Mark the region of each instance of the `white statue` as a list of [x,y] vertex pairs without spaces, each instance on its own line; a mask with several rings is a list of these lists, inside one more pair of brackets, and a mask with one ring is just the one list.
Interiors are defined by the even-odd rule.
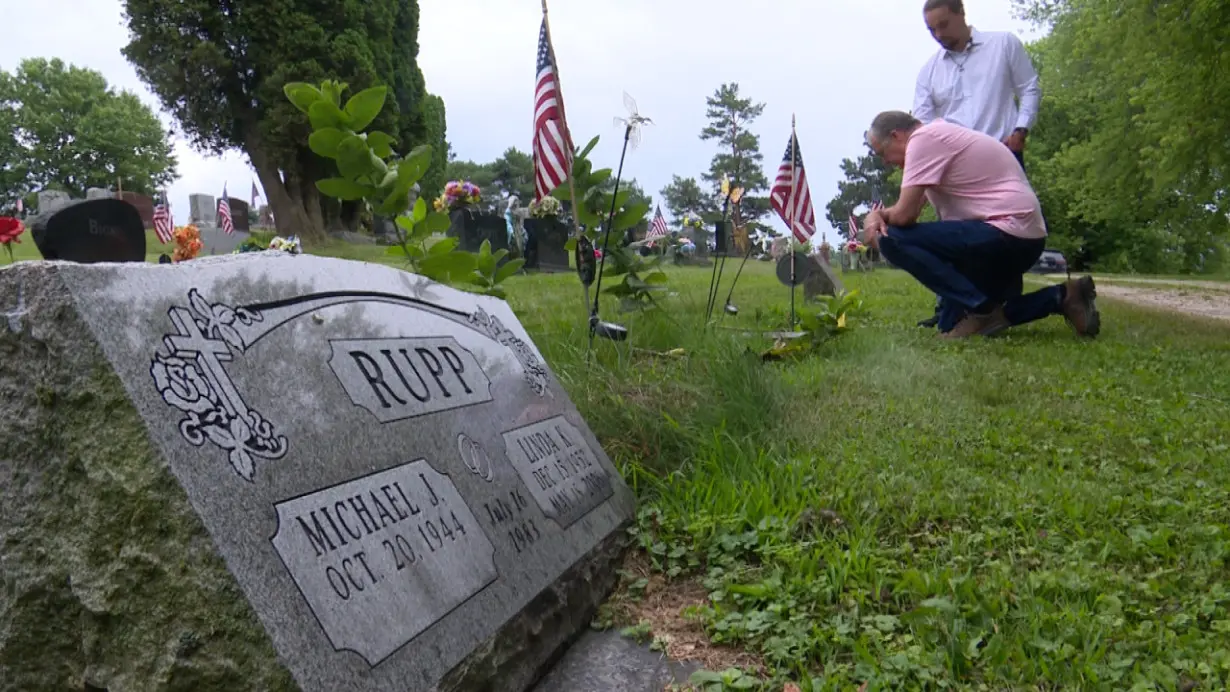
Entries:
[[529,212],[528,208],[519,205],[519,198],[515,195],[509,195],[504,213],[508,236],[508,244],[510,248],[514,248],[524,253],[527,236],[524,226],[524,220],[528,218]]

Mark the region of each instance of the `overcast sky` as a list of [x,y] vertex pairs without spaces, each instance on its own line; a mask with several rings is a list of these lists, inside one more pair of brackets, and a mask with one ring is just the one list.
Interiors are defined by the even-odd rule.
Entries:
[[[717,146],[697,138],[705,123],[705,100],[722,82],[739,82],[741,93],[767,105],[752,129],[760,136],[766,174],[771,181],[785,151],[793,112],[821,231],[835,236],[823,219],[825,203],[836,193],[840,159],[860,155],[862,135],[873,115],[884,109],[910,109],[917,69],[937,47],[923,25],[920,0],[876,0],[872,2],[820,2],[816,0],[767,0],[757,3],[722,0],[553,0],[550,4],[551,27],[569,122],[578,143],[602,135],[594,156],[597,166],[617,166],[622,134],[611,119],[624,113],[621,94],[626,90],[654,123],[644,131],[640,148],[629,154],[624,171],[654,197],[673,175],[698,176],[706,170]],[[536,47],[542,11],[538,0],[471,0],[462,4],[440,0],[420,0],[420,64],[431,92],[441,95],[446,103],[449,140],[459,158],[490,162],[511,145],[528,152],[531,133]],[[17,23],[0,53],[0,68],[11,70],[25,57],[54,57],[100,71],[113,86],[134,91],[155,108],[158,104],[120,53],[128,38],[120,0],[0,0],[0,14]],[[180,177],[168,190],[177,224],[188,220],[188,194],[202,192],[217,196],[227,184],[232,197],[248,198],[255,175],[240,151],[216,158],[193,151],[174,134]],[[966,0],[966,11],[971,23],[985,30],[1012,30],[1028,40],[1034,36],[1026,24],[1012,18],[1010,0]]]

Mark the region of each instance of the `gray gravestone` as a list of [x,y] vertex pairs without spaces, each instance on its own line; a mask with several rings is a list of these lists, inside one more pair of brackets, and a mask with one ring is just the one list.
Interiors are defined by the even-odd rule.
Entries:
[[806,261],[810,266],[803,283],[804,287],[804,300],[810,300],[822,295],[835,296],[840,292],[844,291],[844,286],[833,270],[831,264],[820,255],[808,255]]
[[231,253],[250,237],[250,233],[237,230],[231,233],[226,233],[219,227],[211,223],[200,223],[198,229],[202,243],[202,255],[222,255]]
[[39,192],[37,196],[38,204],[38,213],[44,215],[53,213],[66,206],[72,202],[72,198],[68,193],[57,190],[44,190]]
[[[0,656],[0,678],[17,689],[377,690],[525,690],[588,623],[611,586],[633,512],[632,496],[505,301],[466,294],[401,271],[367,263],[274,252],[207,258],[179,265],[24,262],[0,268],[0,307],[22,313],[0,332],[0,417],[9,422],[0,446],[0,543],[5,545],[0,652],[40,652]],[[53,616],[73,626],[45,626]]]
[[217,207],[215,198],[211,195],[198,193],[194,193],[189,196],[190,208],[190,222],[198,225],[203,224],[208,224],[213,225],[216,221],[216,215]]
[[107,188],[87,188],[86,200],[114,198],[116,195]]

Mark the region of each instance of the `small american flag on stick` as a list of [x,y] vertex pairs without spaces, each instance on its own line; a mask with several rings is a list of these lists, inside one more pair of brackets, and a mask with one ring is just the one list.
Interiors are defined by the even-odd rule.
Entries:
[[226,187],[224,184],[224,190],[221,197],[218,202],[217,214],[220,226],[225,233],[230,234],[234,233],[234,226]]
[[857,219],[851,210],[848,221],[847,236],[848,240],[855,241],[858,231],[858,226]]
[[537,77],[535,95],[534,130],[532,149],[535,173],[535,200],[539,201],[565,182],[569,177],[573,160],[573,146],[565,119],[552,46],[549,39],[548,25],[544,7],[544,16],[540,31],[537,60]]
[[816,231],[816,220],[796,135],[792,130],[791,138],[786,148],[782,163],[770,193],[771,206],[791,230],[797,241],[807,243]]
[[659,204],[656,208],[656,212],[647,234],[647,238],[659,238],[668,236],[668,229],[666,221],[662,213]]
[[167,199],[165,191],[159,193],[157,201],[153,211],[153,223],[156,236],[161,243],[168,244],[172,242],[173,238],[173,220]]

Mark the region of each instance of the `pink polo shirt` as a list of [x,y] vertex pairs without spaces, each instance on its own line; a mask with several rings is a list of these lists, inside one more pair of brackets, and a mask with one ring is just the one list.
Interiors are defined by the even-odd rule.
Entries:
[[941,120],[936,120],[915,130],[907,143],[902,187],[924,187],[927,198],[943,220],[982,220],[1011,235],[1026,239],[1045,238],[1047,234],[1038,199],[1012,152],[1001,142],[987,135]]

